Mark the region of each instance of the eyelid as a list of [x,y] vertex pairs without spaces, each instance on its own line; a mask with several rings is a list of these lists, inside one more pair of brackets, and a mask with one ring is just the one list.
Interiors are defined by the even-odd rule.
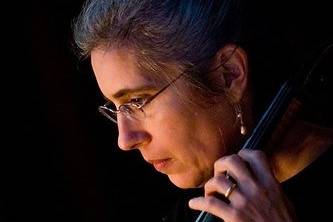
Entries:
[[135,99],[141,99],[145,100],[149,98],[150,97],[152,96],[146,93],[144,94],[132,95],[129,99],[129,101],[131,101]]
[[118,110],[119,106],[126,104],[131,103],[131,100],[137,98],[143,98],[146,100],[147,100],[155,93],[157,89],[154,88],[154,89],[147,90],[135,92],[133,92],[123,96],[115,101],[113,101],[107,97],[105,96],[103,96],[106,102],[104,103],[109,103],[114,104],[114,105]]
[[[145,95],[140,96],[134,97],[130,99],[129,103],[136,105],[142,106],[143,105],[147,102],[145,101],[148,101],[151,96]],[[133,101],[137,99],[140,101]]]

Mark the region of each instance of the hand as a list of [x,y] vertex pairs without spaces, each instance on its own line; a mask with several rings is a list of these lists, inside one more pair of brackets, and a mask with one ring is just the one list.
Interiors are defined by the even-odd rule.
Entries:
[[[206,211],[222,219],[226,222],[250,222],[248,221],[263,222],[293,221],[292,209],[279,184],[272,172],[265,154],[261,151],[242,150],[237,154],[223,157],[217,160],[214,165],[214,177],[209,180],[205,185],[205,197],[194,198],[190,200],[189,205],[192,209]],[[230,201],[227,201],[217,198],[218,195],[223,195]],[[228,178],[229,174],[234,180],[234,182]]]

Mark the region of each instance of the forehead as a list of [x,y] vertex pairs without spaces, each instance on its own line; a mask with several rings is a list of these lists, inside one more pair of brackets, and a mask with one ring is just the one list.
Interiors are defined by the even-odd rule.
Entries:
[[101,49],[94,49],[91,54],[91,62],[94,73],[99,86],[102,92],[107,98],[111,98],[116,92],[125,88],[128,89],[138,88],[144,86],[158,86],[164,84],[167,79],[172,78],[172,76],[179,72],[179,67],[175,64],[163,64],[164,67],[164,71],[152,69],[140,66],[135,53],[133,50],[125,49],[111,49],[107,50]]
[[91,62],[94,73],[99,86],[101,90],[105,96],[110,97],[117,91],[123,88],[134,88],[142,85],[143,84],[147,84],[152,82],[148,75],[144,75],[142,71],[138,68],[136,57],[133,51],[121,49],[104,50],[102,49],[94,49],[91,54]]

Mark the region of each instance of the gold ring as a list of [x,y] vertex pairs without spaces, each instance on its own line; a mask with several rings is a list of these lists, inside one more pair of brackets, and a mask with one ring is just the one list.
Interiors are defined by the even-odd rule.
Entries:
[[234,183],[232,183],[232,184],[227,190],[224,196],[225,196],[227,199],[236,187],[237,185]]

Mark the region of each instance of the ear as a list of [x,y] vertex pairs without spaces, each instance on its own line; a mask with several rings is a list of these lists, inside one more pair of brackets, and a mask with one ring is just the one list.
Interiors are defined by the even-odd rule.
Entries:
[[215,62],[218,62],[219,64],[223,64],[224,69],[220,73],[220,78],[222,78],[224,82],[225,91],[233,103],[240,103],[248,84],[248,64],[247,55],[245,51],[240,47],[236,45],[232,44],[228,44],[220,49],[216,55]]

